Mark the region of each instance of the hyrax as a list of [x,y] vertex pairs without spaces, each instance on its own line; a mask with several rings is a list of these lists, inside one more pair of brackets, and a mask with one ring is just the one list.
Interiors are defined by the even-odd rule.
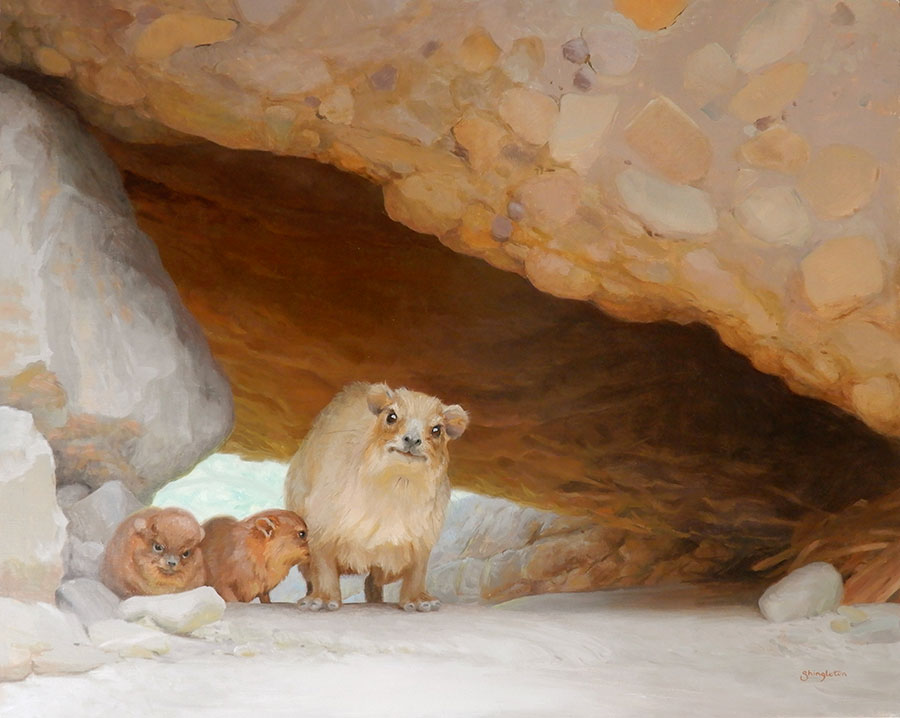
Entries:
[[147,508],[132,514],[119,525],[106,546],[101,568],[101,578],[104,584],[122,598],[138,595],[149,595],[181,592],[205,585],[205,570],[200,543],[204,536],[203,530],[190,512],[177,508]]
[[270,509],[252,515],[240,521],[230,516],[214,517],[203,524],[206,535],[201,545],[206,568],[207,582],[227,601],[249,602],[258,597],[262,603],[270,603],[269,592],[285,578],[292,566],[306,563],[309,558],[307,527],[302,518],[292,511],[277,509]]
[[367,574],[366,597],[369,602],[381,602],[383,585],[402,579],[399,606],[406,610],[431,611],[441,604],[426,592],[425,581],[428,558],[441,529],[450,493],[448,443],[464,434],[469,417],[459,405],[445,406],[437,398],[403,388],[394,391],[384,384],[353,383],[345,387],[317,417],[291,463],[287,473],[285,488],[287,507],[305,517],[309,525],[310,563],[305,572],[309,593],[300,603],[301,608],[335,610],[341,606],[340,574]]

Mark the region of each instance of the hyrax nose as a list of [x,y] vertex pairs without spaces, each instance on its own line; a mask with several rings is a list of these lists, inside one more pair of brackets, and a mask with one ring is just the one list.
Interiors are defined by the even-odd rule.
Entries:
[[166,562],[168,566],[173,568],[177,566],[178,564],[178,559],[173,556],[169,556],[166,558]]
[[406,448],[411,448],[419,446],[422,442],[421,438],[416,435],[408,434],[403,437],[403,441]]

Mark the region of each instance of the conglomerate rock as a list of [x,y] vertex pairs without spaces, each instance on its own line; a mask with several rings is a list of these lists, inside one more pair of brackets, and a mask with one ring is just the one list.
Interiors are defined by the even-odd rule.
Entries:
[[616,317],[634,320],[704,321],[763,371],[783,377],[793,390],[841,406],[884,434],[900,435],[899,335],[894,275],[897,269],[900,75],[897,3],[866,0],[784,0],[719,3],[708,0],[569,0],[563,4],[521,0],[485,3],[390,1],[185,0],[176,6],[153,0],[6,0],[0,24],[0,58],[7,64],[67,79],[75,100],[92,122],[130,140],[178,139],[180,133],[204,137],[224,146],[311,157],[363,175],[381,184],[390,216],[418,231],[436,235],[450,247],[527,276],[540,290],[590,301]]

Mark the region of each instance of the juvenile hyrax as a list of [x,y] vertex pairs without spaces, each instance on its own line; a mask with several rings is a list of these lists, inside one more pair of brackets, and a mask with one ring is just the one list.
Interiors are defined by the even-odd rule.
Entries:
[[269,592],[285,578],[292,566],[306,563],[309,558],[307,527],[302,518],[292,511],[272,509],[254,514],[241,521],[229,516],[212,518],[203,524],[206,535],[201,545],[207,573],[207,582],[227,601],[249,602],[258,597],[262,603],[270,603]]
[[107,544],[101,568],[101,578],[104,584],[122,598],[138,595],[149,595],[181,592],[205,585],[205,570],[200,544],[205,534],[192,514],[179,508],[147,508],[132,514],[120,524]]
[[315,610],[324,607],[333,610],[341,607],[340,574],[367,574],[366,599],[380,602],[383,585],[402,578],[399,606],[407,610],[429,611],[441,605],[425,591],[425,575],[430,552],[440,532],[450,492],[448,473],[448,442],[461,436],[469,422],[466,412],[459,405],[445,406],[437,398],[402,388],[394,391],[384,384],[355,383],[345,387],[317,417],[289,467],[285,487],[287,506],[305,517],[310,527],[311,564],[304,572],[310,590],[299,606]]

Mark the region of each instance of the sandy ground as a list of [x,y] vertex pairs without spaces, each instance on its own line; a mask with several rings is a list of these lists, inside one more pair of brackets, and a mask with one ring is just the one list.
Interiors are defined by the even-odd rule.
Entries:
[[391,606],[348,605],[332,614],[304,614],[291,605],[230,605],[223,620],[201,630],[201,638],[177,638],[170,653],[155,659],[129,659],[77,676],[32,676],[20,683],[0,684],[0,716],[47,718],[242,716],[467,716],[857,716],[900,715],[900,643],[857,644],[828,626],[834,615],[782,624],[768,624],[755,609],[752,594],[686,588],[539,596],[516,600],[499,606],[446,606],[438,613],[409,615]]

